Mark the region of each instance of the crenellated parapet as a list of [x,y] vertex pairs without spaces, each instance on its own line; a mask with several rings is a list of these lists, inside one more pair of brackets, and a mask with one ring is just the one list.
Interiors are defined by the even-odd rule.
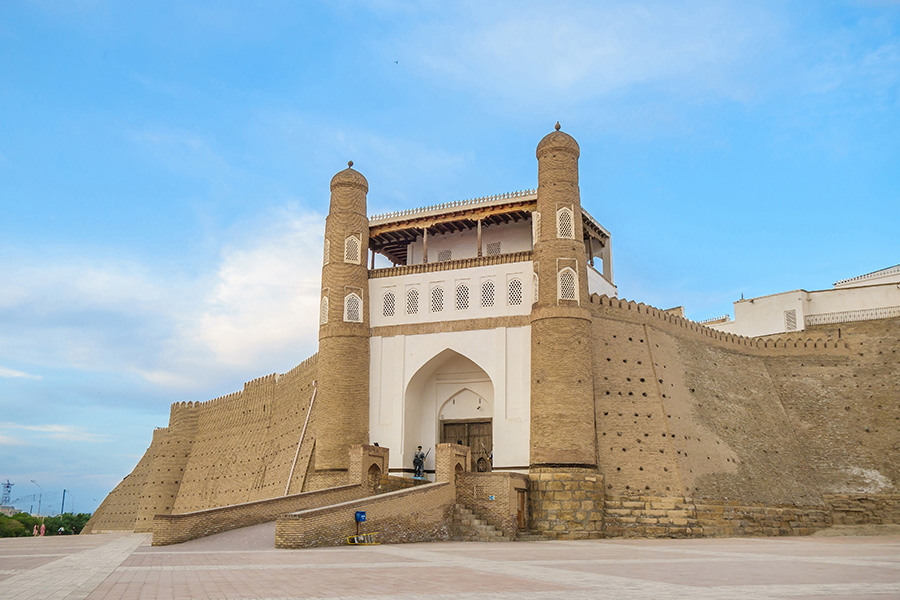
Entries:
[[735,347],[752,352],[758,350],[794,350],[844,352],[848,347],[846,342],[819,337],[775,336],[768,336],[753,338],[717,331],[702,324],[644,303],[593,294],[590,300],[594,315],[657,325],[673,331],[679,331],[720,344]]

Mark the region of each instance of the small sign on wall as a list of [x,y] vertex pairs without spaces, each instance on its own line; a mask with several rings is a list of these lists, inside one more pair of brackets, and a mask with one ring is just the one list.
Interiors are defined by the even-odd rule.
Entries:
[[366,512],[364,511],[356,511],[355,514],[355,521],[359,523],[360,522],[365,522],[366,520]]

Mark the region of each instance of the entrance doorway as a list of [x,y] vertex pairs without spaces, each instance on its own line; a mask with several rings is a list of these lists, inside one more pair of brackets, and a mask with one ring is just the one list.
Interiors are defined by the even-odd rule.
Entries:
[[489,472],[492,468],[492,419],[457,419],[441,421],[441,443],[459,443],[470,448],[472,455],[473,469],[478,472]]

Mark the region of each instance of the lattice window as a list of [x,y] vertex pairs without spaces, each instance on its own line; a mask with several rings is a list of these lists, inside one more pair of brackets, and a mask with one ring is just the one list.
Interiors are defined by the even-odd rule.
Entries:
[[574,239],[574,223],[572,210],[565,207],[559,209],[557,212],[557,238],[563,238]]
[[521,280],[517,278],[509,280],[508,289],[508,304],[512,306],[522,305],[523,300],[523,285]]
[[494,306],[495,300],[495,284],[489,280],[483,282],[481,288],[481,304],[482,308],[490,308]]
[[384,295],[383,302],[383,317],[393,317],[395,313],[396,298],[393,292],[388,292]]
[[345,241],[345,262],[349,263],[360,264],[360,239],[356,236],[348,236]]
[[501,254],[501,242],[494,242],[486,244],[486,256],[496,256]]
[[455,293],[456,310],[467,310],[469,306],[469,288],[465,283],[457,285]]
[[451,249],[438,250],[438,262],[446,262],[451,260],[452,254]]
[[330,260],[330,240],[325,238],[324,244],[323,265],[328,265]]
[[784,311],[785,329],[787,331],[797,331],[797,322],[796,309],[789,310]]
[[566,267],[559,271],[558,276],[558,300],[577,300],[577,279],[574,271],[570,268]]
[[408,315],[413,315],[418,313],[419,301],[419,293],[417,289],[413,288],[408,290],[407,295],[407,302],[406,311]]
[[320,311],[320,324],[325,324],[328,322],[329,302],[327,296],[323,296],[321,300]]
[[532,218],[533,240],[533,245],[537,243],[540,239],[541,223],[541,214],[538,212],[532,212]]
[[432,313],[438,313],[444,311],[444,291],[442,287],[437,286],[431,289],[431,300],[430,307]]
[[346,295],[344,301],[344,321],[349,322],[362,323],[362,300],[357,294],[350,292],[352,293]]
[[533,303],[537,303],[539,299],[539,278],[537,273],[533,273]]

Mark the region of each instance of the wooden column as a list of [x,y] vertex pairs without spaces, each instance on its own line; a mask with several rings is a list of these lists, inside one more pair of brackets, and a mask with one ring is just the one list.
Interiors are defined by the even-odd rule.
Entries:
[[482,219],[479,218],[477,222],[477,257],[482,257]]
[[428,236],[428,232],[427,227],[423,227],[423,263],[428,263],[428,248],[427,244]]

